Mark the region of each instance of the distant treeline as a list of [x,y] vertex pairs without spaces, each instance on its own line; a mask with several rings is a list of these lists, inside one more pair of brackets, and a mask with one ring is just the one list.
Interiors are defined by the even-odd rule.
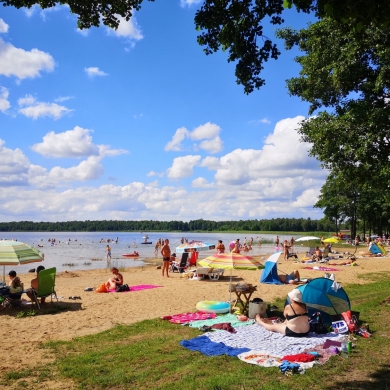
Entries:
[[335,225],[325,220],[319,220],[287,218],[277,218],[268,220],[254,220],[222,221],[218,222],[200,219],[188,222],[176,221],[155,221],[151,220],[135,221],[115,221],[111,220],[93,221],[43,222],[22,221],[18,222],[4,222],[0,223],[0,231],[5,232],[36,232],[83,231],[87,232],[102,231],[179,231],[187,232],[194,231],[259,231],[312,232],[317,231],[322,232],[326,231],[335,232]]

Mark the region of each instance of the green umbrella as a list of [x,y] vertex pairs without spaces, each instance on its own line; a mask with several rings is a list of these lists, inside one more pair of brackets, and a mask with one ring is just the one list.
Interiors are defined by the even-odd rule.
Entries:
[[35,262],[42,262],[44,259],[44,254],[38,250],[22,242],[10,240],[0,240],[0,265],[3,265],[3,282],[5,282],[5,265],[12,265],[27,264]]

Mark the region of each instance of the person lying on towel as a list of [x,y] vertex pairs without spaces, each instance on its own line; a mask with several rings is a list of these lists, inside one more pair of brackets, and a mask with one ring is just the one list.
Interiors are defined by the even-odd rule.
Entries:
[[257,314],[255,318],[256,323],[261,326],[270,331],[278,333],[291,337],[307,337],[310,329],[309,323],[308,312],[306,304],[302,302],[302,294],[297,288],[288,293],[290,304],[285,305],[284,313],[285,321],[282,323],[268,323],[269,319],[261,318],[260,314]]
[[278,277],[280,282],[286,284],[294,284],[296,285],[303,284],[307,283],[300,280],[300,275],[298,270],[294,270],[294,271],[289,274],[290,275],[284,274],[279,274]]

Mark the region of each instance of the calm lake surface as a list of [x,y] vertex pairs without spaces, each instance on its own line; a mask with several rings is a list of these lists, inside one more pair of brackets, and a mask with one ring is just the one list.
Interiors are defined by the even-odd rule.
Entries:
[[[112,253],[111,265],[130,267],[135,267],[144,264],[144,259],[162,257],[159,252],[156,257],[154,250],[155,245],[159,238],[169,238],[171,250],[174,253],[182,237],[192,240],[200,240],[216,244],[221,239],[227,248],[231,241],[234,241],[239,237],[241,244],[246,236],[248,243],[251,235],[228,233],[164,233],[130,232],[10,232],[0,232],[0,239],[16,239],[37,248],[45,254],[45,261],[41,264],[47,267],[56,267],[57,271],[107,268],[106,251],[107,242],[100,242],[101,239],[105,240],[109,239],[114,240],[118,237],[118,243],[110,242]],[[263,255],[275,252],[274,245],[269,243],[258,246],[257,242],[261,236],[262,241],[275,241],[276,234],[262,234],[260,235],[252,235],[254,241],[253,250],[246,253],[250,256]],[[17,273],[25,273],[39,265],[39,263],[33,263],[14,267]],[[126,253],[133,253],[134,249],[141,255],[136,259],[121,257]],[[215,250],[199,252],[199,258],[203,258],[215,253]],[[308,247],[300,245],[295,247],[295,251],[301,252],[306,251]],[[141,244],[146,233],[153,244]],[[279,241],[286,239],[290,240],[291,235],[281,236]],[[55,245],[51,246],[50,239],[56,239]],[[8,273],[12,266],[6,266]],[[301,237],[293,234],[294,238]],[[38,248],[38,244],[44,247]]]

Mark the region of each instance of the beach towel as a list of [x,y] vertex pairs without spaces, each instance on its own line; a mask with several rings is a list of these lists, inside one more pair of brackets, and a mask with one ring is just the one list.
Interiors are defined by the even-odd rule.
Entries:
[[233,334],[226,332],[209,332],[204,334],[211,341],[216,343],[221,342],[230,347],[235,348],[247,348],[258,351],[262,353],[281,358],[282,356],[289,355],[299,354],[310,348],[313,348],[324,343],[326,339],[338,340],[343,336],[335,333],[331,333],[323,335],[318,335],[310,332],[309,337],[296,338],[269,331],[256,324],[246,326],[237,328],[237,333]]
[[186,313],[170,315],[161,317],[161,319],[167,320],[172,323],[181,324],[186,324],[195,321],[205,320],[212,319],[216,317],[216,313],[209,313],[198,311],[199,312],[191,313]]
[[200,336],[190,340],[182,340],[180,343],[182,346],[193,351],[197,351],[202,353],[208,356],[217,356],[225,354],[231,356],[236,356],[244,352],[250,351],[248,348],[235,348],[227,346],[223,343],[211,342],[207,336]]
[[319,266],[315,266],[313,267],[303,267],[303,269],[308,269],[320,271],[339,271],[339,269],[326,267]]
[[223,315],[219,315],[212,319],[203,320],[199,320],[192,322],[189,323],[189,326],[195,328],[200,328],[204,326],[211,326],[215,324],[222,323],[230,323],[234,328],[248,325],[254,323],[254,319],[250,319],[247,321],[243,322],[238,320],[236,315],[228,313],[229,314]]
[[[134,286],[128,286],[130,287],[130,291],[124,291],[120,293],[122,293],[138,291],[149,289],[159,288],[164,286],[150,285],[136,285]],[[115,289],[111,289],[106,292],[114,292],[115,294],[116,290]]]

